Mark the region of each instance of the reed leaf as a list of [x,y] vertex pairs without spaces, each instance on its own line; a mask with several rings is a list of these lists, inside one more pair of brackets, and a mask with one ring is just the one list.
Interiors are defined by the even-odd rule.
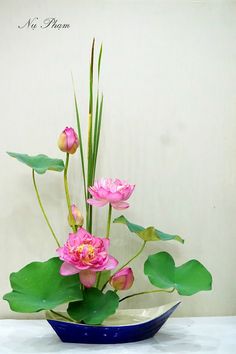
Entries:
[[[96,104],[95,117],[94,132],[93,151],[93,177],[92,182],[94,183],[95,176],[96,172],[96,152],[98,148],[97,144],[98,140],[98,135],[100,135],[99,126],[99,111],[100,107],[99,102],[99,89],[100,71],[101,67],[102,51],[102,44],[100,47],[98,62],[97,72],[98,78],[97,91]],[[100,124],[100,128],[101,130],[101,126]]]
[[99,106],[98,124],[97,132],[96,145],[94,149],[94,176],[95,174],[96,169],[97,157],[98,151],[100,138],[101,126],[102,119],[103,105],[103,96],[102,94],[101,100]]
[[99,83],[100,73],[101,63],[102,55],[103,47],[101,43],[99,54],[98,65],[98,81]]
[[[93,169],[93,117],[93,78],[94,56],[94,51],[95,39],[93,39],[91,52],[90,71],[90,78],[89,93],[90,91],[89,98],[89,105],[88,126],[88,154],[87,179],[87,187],[88,187],[92,185]],[[90,204],[87,210],[86,223],[87,230],[91,233],[92,231],[92,207]],[[91,197],[90,196],[90,194],[88,190],[87,192],[87,198]]]
[[84,157],[83,148],[83,144],[81,130],[80,119],[78,105],[76,95],[74,89],[74,100],[76,113],[77,127],[79,139],[80,145],[80,150],[79,148],[80,153],[82,170],[83,182],[84,190],[84,194],[86,210],[88,205],[86,201],[87,197],[86,179],[85,172]]
[[94,129],[93,146],[93,172],[92,183],[94,183],[95,175],[96,171],[95,158],[95,153],[97,142],[98,129],[99,113],[99,89],[97,92],[96,103],[95,116]]

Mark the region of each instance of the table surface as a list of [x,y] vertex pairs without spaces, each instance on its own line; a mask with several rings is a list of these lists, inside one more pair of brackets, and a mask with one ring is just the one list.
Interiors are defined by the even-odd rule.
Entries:
[[223,353],[221,354],[231,353],[236,354],[236,317],[197,317],[193,318],[170,318],[157,335],[150,339],[134,343],[110,345],[67,344],[60,341],[47,322],[43,320],[0,320],[0,354],[11,354],[16,353],[29,354],[50,354],[54,353],[69,354],[77,353],[102,354],[135,354],[140,353],[144,354],[163,353],[177,353],[181,354],[186,353]]

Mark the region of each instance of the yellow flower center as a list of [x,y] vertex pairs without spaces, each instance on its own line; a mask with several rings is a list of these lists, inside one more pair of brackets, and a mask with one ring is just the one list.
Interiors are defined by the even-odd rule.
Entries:
[[84,262],[88,263],[93,259],[95,254],[94,247],[92,245],[88,244],[81,244],[77,249],[77,253],[80,255]]

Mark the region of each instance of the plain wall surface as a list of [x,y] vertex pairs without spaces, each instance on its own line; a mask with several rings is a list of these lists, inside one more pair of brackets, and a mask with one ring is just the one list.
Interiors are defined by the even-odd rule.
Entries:
[[[181,235],[186,240],[184,245],[174,242],[149,243],[142,256],[133,262],[137,285],[127,293],[153,288],[142,273],[143,262],[148,255],[164,249],[172,254],[179,265],[192,258],[198,259],[213,273],[213,292],[202,292],[191,297],[181,297],[177,294],[139,296],[123,303],[124,307],[149,307],[179,299],[183,302],[176,316],[236,315],[235,249],[236,243],[236,78],[236,1],[74,1],[70,0],[30,1],[0,0],[0,68],[1,166],[0,183],[1,187],[0,224],[1,231],[0,284],[0,296],[10,290],[8,275],[34,260],[45,260],[55,255],[56,246],[40,212],[33,189],[30,169],[7,156],[5,150],[31,154],[44,153],[53,157],[64,158],[63,153],[57,149],[57,137],[66,125],[76,127],[71,76],[73,72],[84,129],[87,121],[89,56],[92,38],[96,37],[97,47],[102,40],[104,46],[101,77],[101,87],[104,93],[104,116],[97,177],[119,177],[137,185],[130,202],[130,208],[123,212],[128,219],[143,226],[155,225],[160,230]],[[64,197],[63,174],[51,172],[37,177],[39,190],[50,220],[61,242],[66,240],[68,232],[66,203]],[[112,253],[122,263],[133,255],[141,246],[140,240],[121,225],[112,225]],[[71,159],[69,175],[70,188],[73,201],[80,206],[82,202],[82,183],[79,154]],[[70,23],[70,29],[19,29],[18,26],[35,16],[42,20],[49,17],[56,17],[59,23]],[[103,236],[105,231],[107,207],[95,211],[95,235]],[[10,311],[7,303],[0,299],[0,318],[28,317]],[[114,218],[122,214],[115,210]]]

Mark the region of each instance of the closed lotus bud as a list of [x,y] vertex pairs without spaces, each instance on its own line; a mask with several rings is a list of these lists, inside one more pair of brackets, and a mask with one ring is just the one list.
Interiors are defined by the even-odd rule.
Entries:
[[124,268],[122,269],[113,275],[109,282],[112,287],[116,290],[128,290],[133,284],[134,280],[134,276],[131,268]]
[[81,227],[83,225],[84,219],[81,213],[74,203],[71,207],[71,216],[69,213],[68,217],[68,221],[70,226],[76,225],[77,226]]
[[70,128],[66,127],[62,133],[60,135],[58,141],[58,146],[61,151],[71,154],[74,154],[76,151],[79,145],[79,142],[78,137],[76,133],[73,128]]

